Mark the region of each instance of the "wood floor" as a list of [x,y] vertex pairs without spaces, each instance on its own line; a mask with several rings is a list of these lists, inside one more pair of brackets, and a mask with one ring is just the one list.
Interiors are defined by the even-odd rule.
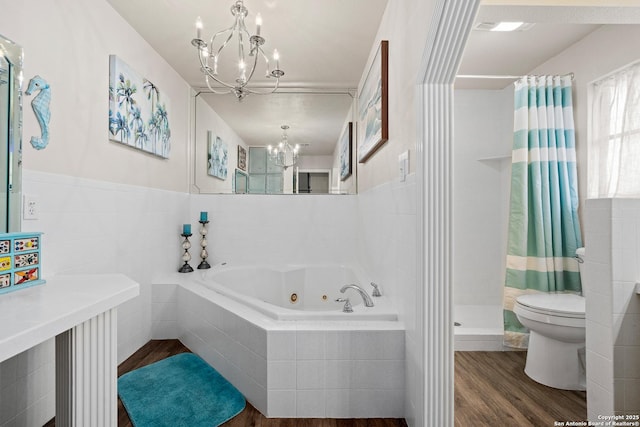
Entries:
[[[584,392],[558,390],[543,386],[529,379],[523,372],[526,352],[455,352],[455,423],[456,427],[507,426],[553,426],[555,421],[582,421],[586,419],[586,396]],[[221,426],[226,427],[407,427],[404,419],[292,419],[266,418],[247,402],[246,410]],[[132,370],[176,354],[191,351],[177,340],[154,340],[146,344],[118,367],[118,376]],[[119,400],[118,411],[118,427],[132,427],[131,421]],[[53,419],[45,427],[56,426]]]
[[558,390],[537,383],[524,374],[526,352],[516,351],[505,352],[455,352],[455,425],[463,427],[470,426],[476,427],[483,426],[532,426],[536,427],[553,426],[555,421],[585,421],[587,414],[585,392]]

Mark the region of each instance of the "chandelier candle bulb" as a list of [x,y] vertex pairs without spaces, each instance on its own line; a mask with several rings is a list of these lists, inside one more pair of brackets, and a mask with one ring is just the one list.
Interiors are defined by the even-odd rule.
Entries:
[[261,14],[258,13],[256,16],[256,35],[260,36],[261,32],[262,20]]
[[196,25],[196,37],[197,39],[201,39],[202,30],[203,26],[203,23],[200,17],[199,16],[196,20],[195,27]]

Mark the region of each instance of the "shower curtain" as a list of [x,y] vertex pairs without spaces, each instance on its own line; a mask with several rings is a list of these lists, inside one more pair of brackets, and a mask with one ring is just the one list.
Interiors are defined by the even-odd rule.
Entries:
[[514,104],[514,133],[512,157],[511,188],[504,297],[504,344],[511,347],[526,348],[528,344],[528,331],[521,325],[513,311],[515,299],[525,293],[544,292],[548,293],[571,292],[579,293],[581,289],[578,265],[574,257],[576,249],[582,245],[577,212],[578,200],[572,96],[572,82],[570,76],[526,76],[515,83]]

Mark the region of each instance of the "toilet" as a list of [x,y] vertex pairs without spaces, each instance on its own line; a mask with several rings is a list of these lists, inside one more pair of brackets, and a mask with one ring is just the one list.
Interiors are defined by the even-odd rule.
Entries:
[[559,389],[572,390],[586,390],[585,361],[584,355],[585,347],[585,298],[581,296],[572,294],[528,294],[519,296],[516,300],[514,307],[514,312],[521,324],[530,330],[529,345],[526,361],[525,372],[532,379],[542,384]]

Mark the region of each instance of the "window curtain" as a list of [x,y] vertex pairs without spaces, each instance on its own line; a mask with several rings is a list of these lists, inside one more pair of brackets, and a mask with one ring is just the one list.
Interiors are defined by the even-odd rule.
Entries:
[[577,212],[578,199],[572,95],[572,82],[570,76],[527,76],[515,82],[514,103],[514,133],[512,157],[511,186],[504,305],[505,346],[524,348],[528,347],[528,331],[521,325],[513,311],[516,298],[525,293],[581,292],[581,286],[578,265],[574,258],[576,249],[582,245]]
[[640,197],[640,136],[640,62],[629,66],[592,84],[591,89],[591,100],[588,157],[588,194],[589,198]]

